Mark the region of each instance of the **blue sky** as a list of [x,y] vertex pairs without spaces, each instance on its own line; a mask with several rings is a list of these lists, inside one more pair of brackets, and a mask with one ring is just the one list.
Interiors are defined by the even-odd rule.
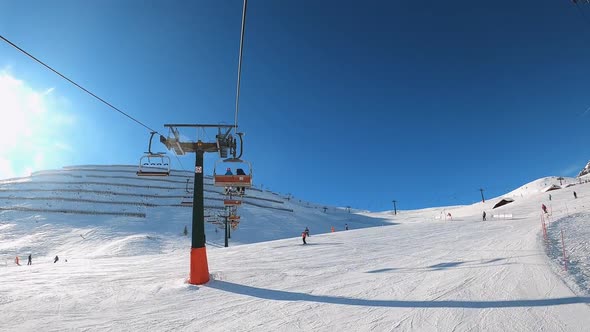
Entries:
[[[590,158],[585,142],[590,138],[590,98],[586,92],[590,75],[590,6],[584,9],[587,21],[570,1],[365,1],[249,1],[248,8],[239,119],[240,130],[245,132],[245,156],[254,166],[255,184],[313,202],[375,210],[391,209],[394,198],[400,209],[471,203],[480,199],[479,187],[487,197],[500,195],[538,177],[554,175],[575,176]],[[95,2],[61,1],[4,2],[0,15],[0,33],[79,83],[151,127],[165,134],[164,123],[233,123],[242,2],[238,0],[214,1],[108,1]],[[148,131],[100,103],[4,43],[0,45],[0,88],[14,99],[12,104],[2,106],[3,132],[12,138],[0,146],[0,169],[4,178],[36,170],[75,164],[136,164],[147,146]],[[193,167],[194,155],[179,158],[185,170]],[[206,155],[208,172],[216,156]],[[30,100],[42,100],[29,108]],[[174,167],[182,168],[173,156]]]

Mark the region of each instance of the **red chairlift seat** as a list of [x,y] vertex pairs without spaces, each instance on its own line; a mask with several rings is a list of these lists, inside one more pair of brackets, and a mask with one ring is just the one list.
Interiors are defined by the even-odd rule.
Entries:
[[240,200],[230,199],[225,199],[224,202],[224,206],[240,206],[242,202]]
[[249,175],[214,175],[214,186],[229,187],[248,187],[248,188],[252,186],[252,177]]
[[[222,187],[237,187],[250,188],[252,185],[252,167],[250,163],[236,158],[229,158],[231,159],[219,160],[215,163],[214,172],[214,185]],[[226,166],[232,164],[240,163],[248,166],[248,172],[242,172],[245,174],[220,175],[218,171],[222,163]],[[236,173],[238,169],[243,170],[242,168],[236,168]]]
[[234,221],[232,222],[238,221],[240,220],[240,216],[236,215],[230,215],[228,218],[229,221]]

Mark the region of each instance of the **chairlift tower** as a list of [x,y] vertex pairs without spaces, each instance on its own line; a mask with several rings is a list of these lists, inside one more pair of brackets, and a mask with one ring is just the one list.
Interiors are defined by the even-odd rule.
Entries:
[[[221,158],[226,158],[230,152],[235,158],[236,150],[236,140],[231,134],[232,129],[236,127],[232,125],[200,124],[166,124],[163,126],[170,129],[171,136],[167,137],[160,136],[160,140],[169,150],[173,150],[178,155],[184,155],[187,153],[196,153],[193,196],[192,231],[192,236],[190,260],[190,275],[188,281],[191,284],[203,284],[209,282],[209,273],[205,243],[204,193],[204,154],[208,152],[213,152],[218,153]],[[219,131],[214,142],[204,142],[199,139],[195,142],[189,141],[182,141],[179,132],[179,128],[191,128],[200,129],[215,128]]]

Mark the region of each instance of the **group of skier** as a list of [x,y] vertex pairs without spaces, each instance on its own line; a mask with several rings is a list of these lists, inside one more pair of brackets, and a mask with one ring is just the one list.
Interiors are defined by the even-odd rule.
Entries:
[[[32,265],[32,256],[30,253],[28,256],[28,260],[27,265]],[[18,256],[16,256],[15,259],[15,264],[20,266],[21,264],[20,265],[20,260]]]
[[[28,256],[27,265],[32,265],[32,254],[29,254]],[[20,266],[20,259],[18,255],[17,254],[14,261],[16,265]],[[57,263],[59,260],[59,258],[57,254],[54,259],[53,263]],[[66,260],[65,260],[66,262],[68,261]]]
[[[309,229],[307,226],[304,231],[301,233],[302,241],[304,245],[307,244],[306,239],[306,238],[310,236],[309,233]],[[349,230],[349,228],[348,224],[345,224],[344,228],[345,230]],[[334,232],[334,226],[332,226],[332,232]]]
[[[549,212],[546,205],[544,204],[541,205],[541,206],[543,213],[548,214],[549,214]],[[575,192],[577,191],[573,191],[574,200],[575,199],[579,198],[578,197],[577,193]],[[549,194],[549,199],[551,202],[551,194]]]

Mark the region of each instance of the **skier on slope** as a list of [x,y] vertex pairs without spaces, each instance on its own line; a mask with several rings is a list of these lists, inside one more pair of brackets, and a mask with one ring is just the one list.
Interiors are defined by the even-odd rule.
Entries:
[[304,246],[306,243],[306,239],[307,235],[305,231],[303,233],[302,231],[301,237],[302,235],[302,239]]
[[547,208],[543,203],[542,205],[542,209],[545,214],[548,214]]

